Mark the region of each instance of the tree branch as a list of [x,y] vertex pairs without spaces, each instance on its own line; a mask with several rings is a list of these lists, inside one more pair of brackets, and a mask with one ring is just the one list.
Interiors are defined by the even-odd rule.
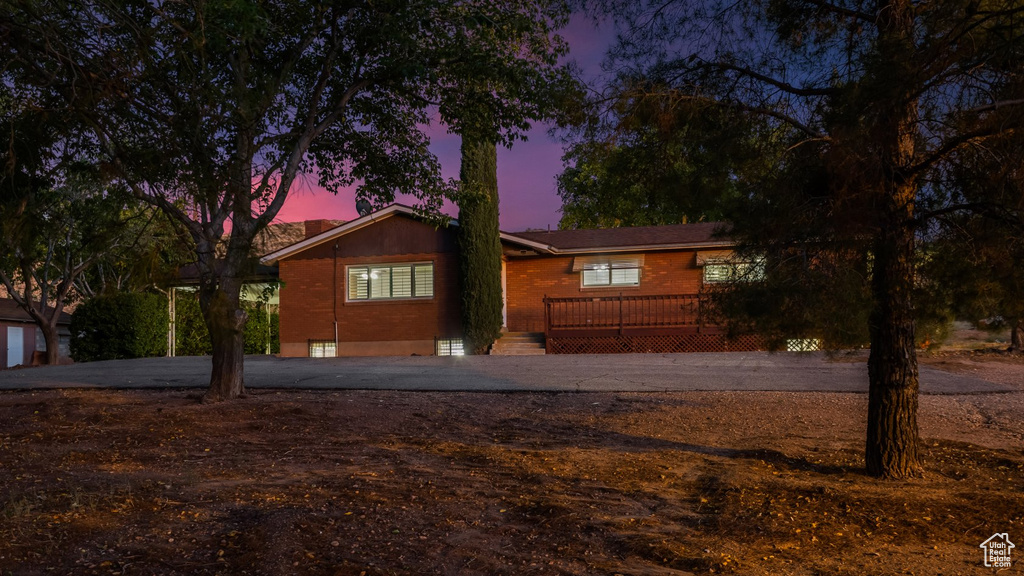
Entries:
[[754,71],[745,67],[723,62],[704,62],[700,67],[716,68],[722,70],[728,70],[737,72],[742,76],[748,77],[762,83],[773,86],[789,94],[802,97],[829,96],[837,94],[838,90],[835,88],[824,88],[818,87],[800,88],[783,81]]
[[875,15],[869,13],[843,7],[821,0],[801,0],[806,4],[822,8],[830,12],[860,20],[865,22],[869,22],[873,23],[876,19]]
[[1010,129],[986,127],[978,130],[965,132],[947,140],[920,161],[909,168],[908,173],[912,175],[918,174],[928,169],[954,151],[962,146],[999,135],[1004,135],[1016,131],[1016,129]]
[[973,113],[978,113],[990,111],[1008,107],[1016,106],[1024,104],[1024,99],[1013,99],[1011,100],[1003,100],[966,110],[964,112]]
[[266,209],[257,219],[257,226],[263,227],[269,224],[279,211],[282,206],[304,156],[313,140],[321,134],[335,122],[354,96],[374,82],[370,79],[362,79],[353,83],[336,103],[332,110],[316,125],[305,131],[293,147],[291,153],[283,171],[275,196]]

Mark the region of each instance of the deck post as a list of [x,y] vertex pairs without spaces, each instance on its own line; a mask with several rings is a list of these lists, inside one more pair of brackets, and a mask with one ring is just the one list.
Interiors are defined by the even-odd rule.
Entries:
[[546,294],[545,294],[543,299],[544,305],[544,315],[545,313],[544,328],[545,337],[546,339],[550,331],[550,317],[551,319],[550,308],[551,304]]
[[703,308],[703,302],[704,298],[699,294],[696,296],[697,302],[697,333],[701,335],[704,321]]
[[619,310],[619,336],[623,336],[623,295],[620,291],[618,300]]

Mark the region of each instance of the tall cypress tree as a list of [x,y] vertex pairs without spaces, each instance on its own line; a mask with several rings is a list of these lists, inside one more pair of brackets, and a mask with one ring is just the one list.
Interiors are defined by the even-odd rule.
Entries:
[[459,236],[463,331],[466,352],[482,355],[500,334],[502,322],[501,249],[499,233],[496,144],[486,139],[463,135],[460,176],[461,186],[459,198]]

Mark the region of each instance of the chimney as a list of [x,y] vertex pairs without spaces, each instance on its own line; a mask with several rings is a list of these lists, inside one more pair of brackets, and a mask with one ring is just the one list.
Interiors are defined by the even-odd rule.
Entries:
[[308,220],[304,221],[305,235],[306,239],[313,237],[334,227],[334,226],[330,220],[319,219],[317,220]]

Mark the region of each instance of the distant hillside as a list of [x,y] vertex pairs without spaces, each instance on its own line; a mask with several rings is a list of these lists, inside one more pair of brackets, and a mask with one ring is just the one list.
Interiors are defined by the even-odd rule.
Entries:
[[[253,248],[253,256],[260,257],[275,251],[301,241],[305,239],[305,222],[282,222],[272,224],[258,234],[254,241]],[[225,253],[228,234],[225,234],[217,247],[217,254],[222,257]],[[325,220],[333,227],[340,226],[347,221],[341,220]]]
[[[254,242],[254,251],[256,255],[262,256],[301,241],[305,239],[305,222],[283,222],[272,224],[258,235]],[[331,227],[335,227],[344,224],[345,220],[327,220]]]

